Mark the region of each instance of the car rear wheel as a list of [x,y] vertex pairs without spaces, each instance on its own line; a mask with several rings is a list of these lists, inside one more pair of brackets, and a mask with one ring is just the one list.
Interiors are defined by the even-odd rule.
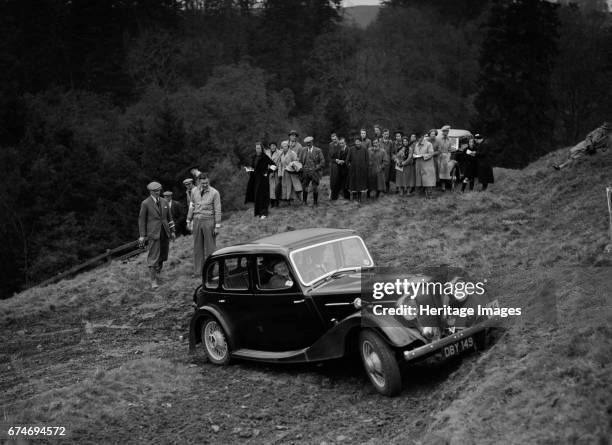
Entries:
[[363,364],[370,380],[378,392],[387,396],[395,396],[401,392],[401,376],[399,366],[393,350],[387,344],[376,332],[368,330],[360,332],[359,343],[359,349]]
[[227,339],[227,336],[220,323],[215,318],[207,318],[202,322],[201,334],[201,338],[207,358],[213,363],[219,365],[225,365],[229,363],[230,359],[230,351]]

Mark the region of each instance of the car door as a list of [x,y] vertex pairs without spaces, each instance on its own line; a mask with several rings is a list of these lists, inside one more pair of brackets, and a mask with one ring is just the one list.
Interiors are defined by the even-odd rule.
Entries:
[[[268,351],[287,351],[300,349],[309,346],[322,335],[322,323],[314,307],[310,298],[305,297],[287,260],[280,255],[257,255],[254,259],[254,278],[255,283],[253,301],[255,318],[254,327],[256,334],[257,349]],[[285,278],[274,280],[274,274],[273,267],[283,261],[288,274]]]
[[[251,273],[249,267],[249,256],[243,254],[223,257],[219,258],[216,266],[219,273],[219,285],[212,302],[222,309],[229,317],[234,329],[234,338],[237,348],[251,347],[249,340],[254,335],[252,302],[253,298]],[[210,280],[213,285],[215,280]],[[209,280],[207,271],[207,283]]]

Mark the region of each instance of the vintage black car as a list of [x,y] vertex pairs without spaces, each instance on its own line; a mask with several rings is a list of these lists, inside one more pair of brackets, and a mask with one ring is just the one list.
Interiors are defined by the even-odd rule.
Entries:
[[[203,282],[194,293],[195,310],[190,323],[190,348],[193,352],[201,342],[205,354],[212,363],[225,366],[232,358],[270,362],[298,363],[335,359],[357,350],[361,356],[366,371],[372,383],[381,394],[392,396],[402,391],[399,361],[411,361],[438,353],[451,356],[472,348],[487,327],[486,317],[475,317],[467,326],[438,328],[438,335],[432,335],[432,328],[418,324],[418,317],[408,326],[398,316],[374,316],[371,308],[376,302],[362,298],[362,275],[367,271],[375,270],[372,258],[361,237],[353,230],[321,228],[291,231],[218,250],[206,260],[203,270]],[[410,275],[414,280],[459,279],[457,272],[447,268],[437,268],[435,273],[421,272]],[[485,303],[471,297],[445,303],[461,306]]]

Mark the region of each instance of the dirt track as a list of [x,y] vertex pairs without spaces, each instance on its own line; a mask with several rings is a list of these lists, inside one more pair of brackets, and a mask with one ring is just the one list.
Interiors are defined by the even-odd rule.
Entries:
[[[405,382],[402,398],[390,399],[379,396],[370,385],[357,358],[311,365],[272,366],[243,362],[224,368],[205,363],[200,354],[189,356],[187,342],[179,338],[186,333],[190,306],[186,300],[182,309],[172,308],[169,303],[152,318],[142,321],[139,328],[130,316],[110,317],[117,314],[110,311],[97,320],[86,321],[73,319],[65,312],[53,312],[44,322],[25,319],[12,321],[11,325],[30,326],[25,329],[15,329],[16,334],[3,347],[4,362],[0,369],[0,389],[7,400],[24,400],[53,389],[61,390],[95,377],[96,370],[113,370],[131,360],[163,359],[190,376],[191,384],[166,397],[159,404],[132,403],[118,423],[105,425],[103,430],[80,429],[72,439],[76,442],[133,442],[230,443],[238,440],[262,443],[378,443],[395,438],[399,430],[408,429],[417,435],[430,420],[429,416],[445,398],[439,391],[441,385],[459,366],[459,362],[431,362],[410,367],[404,371]],[[464,366],[469,366],[476,356],[464,358]],[[143,375],[154,382],[156,377]]]

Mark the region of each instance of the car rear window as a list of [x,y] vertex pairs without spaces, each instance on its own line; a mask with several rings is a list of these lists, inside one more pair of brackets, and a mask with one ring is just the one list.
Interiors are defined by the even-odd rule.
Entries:
[[224,273],[223,288],[227,290],[248,290],[249,286],[248,263],[246,257],[235,257],[231,258],[223,259],[224,268],[223,269]]

